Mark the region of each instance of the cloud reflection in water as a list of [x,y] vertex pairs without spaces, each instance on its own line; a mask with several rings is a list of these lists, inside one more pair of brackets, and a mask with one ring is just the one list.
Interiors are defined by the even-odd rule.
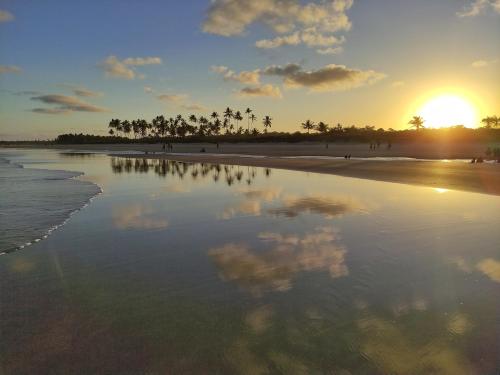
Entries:
[[254,295],[259,296],[268,291],[285,291],[291,289],[293,279],[299,272],[322,271],[328,271],[332,279],[348,275],[348,269],[344,261],[346,250],[338,243],[334,231],[330,228],[318,228],[314,232],[308,233],[302,237],[298,236],[286,236],[276,233],[260,233],[259,238],[272,246],[270,250],[260,252],[251,249],[245,244],[230,243],[210,250],[209,254],[219,270],[222,279],[234,282],[243,289],[248,291]]

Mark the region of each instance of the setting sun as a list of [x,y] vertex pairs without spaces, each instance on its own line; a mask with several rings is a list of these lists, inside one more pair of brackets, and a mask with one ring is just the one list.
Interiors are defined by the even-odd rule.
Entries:
[[419,111],[419,115],[424,118],[426,126],[432,128],[445,127],[457,125],[463,125],[467,127],[477,127],[477,117],[476,110],[470,102],[461,97],[453,95],[440,95],[442,96],[435,97],[425,103]]

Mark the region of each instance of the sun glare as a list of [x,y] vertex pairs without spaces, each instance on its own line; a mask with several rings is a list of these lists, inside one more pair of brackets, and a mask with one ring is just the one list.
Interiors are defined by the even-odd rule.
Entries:
[[477,117],[476,110],[470,102],[461,97],[453,95],[440,95],[442,96],[435,97],[425,103],[418,112],[419,116],[423,117],[425,121],[425,126],[433,128],[446,127],[458,125],[463,125],[467,127],[477,127]]

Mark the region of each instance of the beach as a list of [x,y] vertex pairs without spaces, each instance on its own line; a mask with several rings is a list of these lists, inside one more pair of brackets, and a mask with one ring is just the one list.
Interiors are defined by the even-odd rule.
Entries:
[[[461,162],[420,162],[298,159],[199,155],[159,155],[139,158],[98,153],[19,149],[2,151],[8,173],[19,175],[7,190],[2,184],[5,204],[15,204],[0,227],[26,244],[0,257],[0,367],[5,374],[205,374],[267,374],[261,368],[284,368],[280,373],[426,374],[430,368],[444,374],[464,375],[494,373],[498,367],[496,345],[498,277],[498,196],[290,170],[322,171],[332,169],[381,173],[385,164],[390,171],[405,165],[408,174],[417,174],[414,166],[472,168],[473,174],[497,165],[471,165]],[[277,166],[270,168],[234,165],[246,163]],[[176,158],[190,163],[166,160]]]
[[[304,142],[295,144],[285,143],[260,144],[242,143],[216,145],[212,144],[174,144],[171,152],[163,152],[161,144],[126,144],[50,145],[43,148],[89,151],[111,152],[115,155],[137,158],[166,159],[187,162],[215,163],[284,169],[328,174],[390,182],[427,186],[435,188],[457,190],[500,195],[500,165],[496,163],[471,164],[465,161],[473,157],[481,156],[488,145],[472,143],[462,144],[395,144],[389,150],[386,145],[371,151],[368,144],[329,144],[327,149],[325,144]],[[351,155],[351,159],[345,160],[344,155]]]

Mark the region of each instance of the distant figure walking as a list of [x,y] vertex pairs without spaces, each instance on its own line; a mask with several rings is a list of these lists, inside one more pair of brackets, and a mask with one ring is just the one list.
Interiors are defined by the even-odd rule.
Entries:
[[388,142],[387,146],[387,150],[388,148],[390,150],[392,147],[392,143],[390,142]]
[[472,163],[476,163],[476,159],[475,158],[471,158],[473,159],[469,162]]
[[343,157],[347,160],[348,159],[348,155],[346,155]]
[[351,154],[349,154],[348,157],[348,159],[351,159]]

